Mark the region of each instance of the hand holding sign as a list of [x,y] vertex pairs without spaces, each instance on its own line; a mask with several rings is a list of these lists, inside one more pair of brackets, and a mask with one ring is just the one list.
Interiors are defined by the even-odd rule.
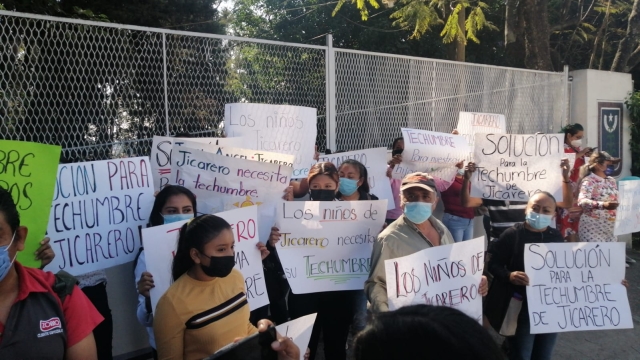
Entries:
[[454,244],[429,248],[401,258],[385,260],[386,282],[389,310],[393,310],[403,306],[421,304],[455,307],[481,322],[482,312],[482,296],[487,294],[488,286],[487,281],[482,275],[484,264],[484,237],[476,239]]
[[625,243],[551,243],[537,244],[525,244],[525,270],[530,284],[526,287],[532,334],[592,330],[633,328],[633,324],[626,289],[623,283],[625,268]]
[[472,179],[471,196],[480,198],[511,201],[526,201],[533,195],[541,191],[548,191],[559,201],[563,199],[561,186],[562,170],[558,165],[550,166],[550,164],[560,164],[564,154],[564,148],[562,135],[548,134],[524,135],[500,134],[476,134],[474,157],[477,169]]

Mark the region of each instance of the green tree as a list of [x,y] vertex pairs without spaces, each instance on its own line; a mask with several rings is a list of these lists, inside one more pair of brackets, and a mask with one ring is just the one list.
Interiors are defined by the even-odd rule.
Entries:
[[[14,46],[12,57],[0,62],[0,72],[6,76],[0,80],[0,95],[5,106],[0,106],[0,112],[9,115],[0,127],[15,139],[61,144],[66,148],[75,147],[75,152],[67,151],[66,155],[76,160],[104,159],[123,154],[135,155],[149,147],[139,146],[136,141],[166,132],[164,96],[162,38],[158,33],[55,23],[44,26],[38,22],[6,17],[3,26],[11,31],[0,32],[0,41]],[[205,49],[196,42],[205,40],[168,35],[167,53],[172,59],[167,65],[170,75],[167,80],[171,87],[169,102],[169,115],[172,120],[171,132],[188,131],[213,131],[223,112],[224,102],[214,99],[214,93],[225,86],[219,84],[226,75],[225,65],[210,60],[226,50],[220,40],[210,40],[213,49]],[[106,1],[50,0],[26,1],[3,1],[5,9],[34,13],[147,26],[214,33],[224,33],[214,1],[207,0],[161,1],[124,0]],[[212,81],[204,83],[197,74],[207,74]]]

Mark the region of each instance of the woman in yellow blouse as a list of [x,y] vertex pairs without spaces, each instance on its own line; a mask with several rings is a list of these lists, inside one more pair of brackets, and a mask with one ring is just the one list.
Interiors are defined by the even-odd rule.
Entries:
[[249,321],[250,311],[246,296],[244,278],[235,267],[234,237],[230,225],[223,219],[213,215],[202,215],[186,224],[181,228],[172,270],[173,284],[159,300],[155,313],[154,328],[159,359],[201,359],[209,356],[236,339],[256,333],[257,329]]

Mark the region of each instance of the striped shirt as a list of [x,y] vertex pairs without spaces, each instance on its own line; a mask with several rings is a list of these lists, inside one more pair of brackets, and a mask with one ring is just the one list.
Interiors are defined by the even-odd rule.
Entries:
[[528,202],[507,201],[483,199],[483,205],[488,209],[491,227],[490,234],[491,238],[495,239],[499,238],[503,231],[517,224],[525,221],[525,210]]

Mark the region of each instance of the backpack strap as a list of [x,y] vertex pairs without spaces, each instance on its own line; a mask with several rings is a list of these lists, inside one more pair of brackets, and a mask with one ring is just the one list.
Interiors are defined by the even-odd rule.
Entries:
[[74,286],[79,283],[75,277],[63,270],[61,270],[55,274],[55,280],[52,288],[59,298],[61,303],[64,303],[65,298],[73,292]]

